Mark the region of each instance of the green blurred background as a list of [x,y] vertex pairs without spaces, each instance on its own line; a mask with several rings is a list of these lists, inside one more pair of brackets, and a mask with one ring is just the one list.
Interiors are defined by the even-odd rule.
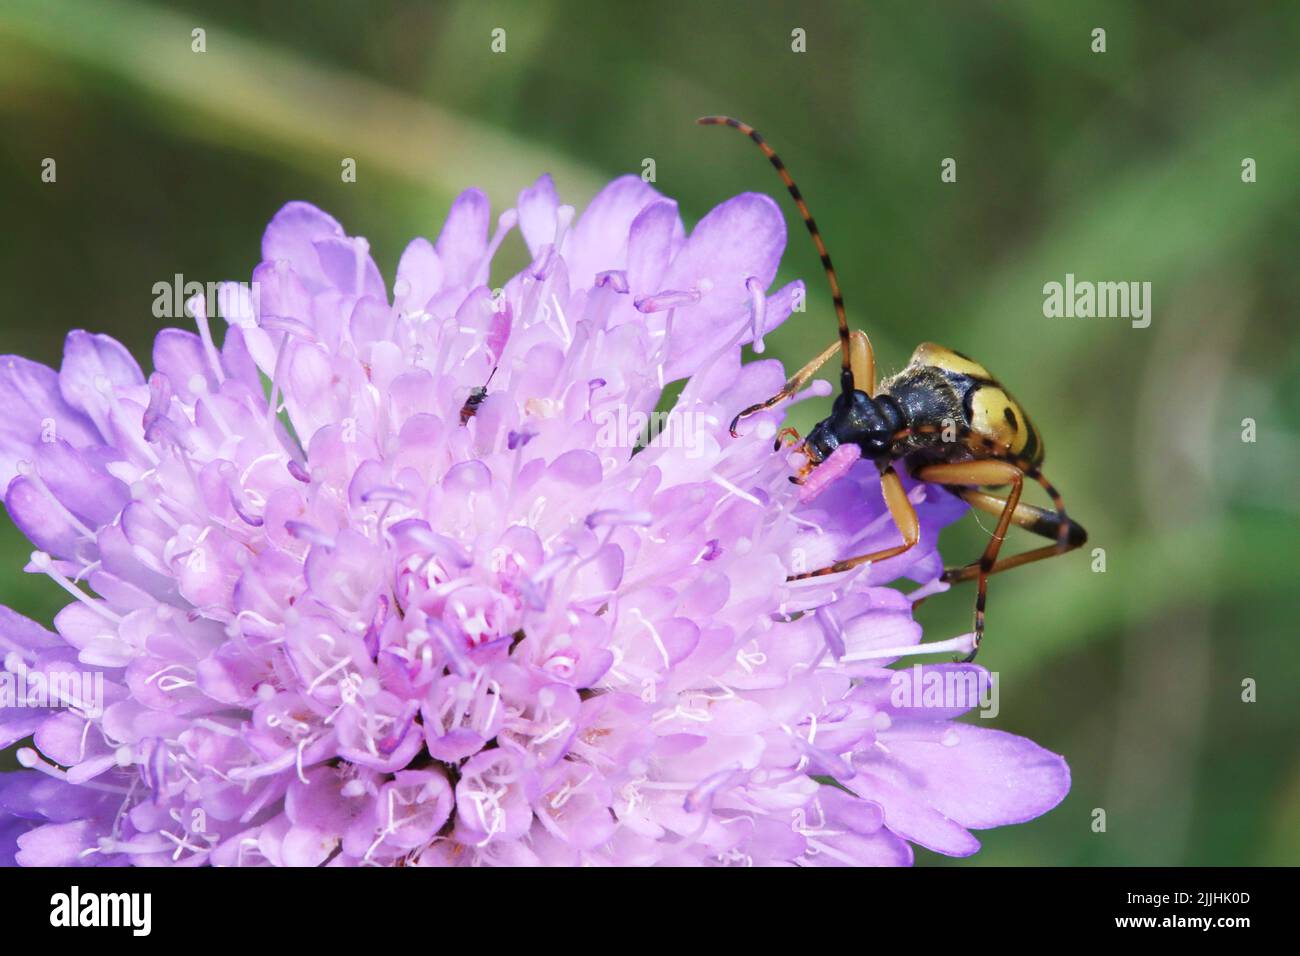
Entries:
[[[917,342],[935,340],[980,358],[1013,389],[1046,436],[1048,472],[1106,557],[1104,574],[1086,551],[994,579],[984,664],[1002,676],[1000,728],[1028,735],[1069,758],[1075,783],[1065,804],[1039,821],[987,833],[975,864],[1293,864],[1300,861],[1300,646],[1295,619],[1300,394],[1297,255],[1300,214],[1300,5],[1293,3],[889,3],[661,2],[611,6],[594,2],[171,2],[5,0],[0,9],[0,187],[3,210],[1,349],[56,364],[67,328],[111,332],[146,361],[155,330],[152,284],[178,273],[201,280],[248,279],[266,220],[288,199],[309,199],[367,238],[389,278],[409,236],[436,234],[451,197],[468,184],[487,187],[499,210],[545,169],[579,208],[605,180],[655,159],[658,188],[679,200],[688,223],[742,188],[776,195],[793,226],[783,274],[809,280],[809,311],[769,338],[769,353],[798,364],[834,334],[816,257],[769,166],[739,135],[692,125],[700,113],[735,113],[764,131],[796,174],[840,266],[853,322],[870,331],[884,372],[900,368]],[[1081,279],[1152,282],[1153,324],[1136,330],[1124,319],[1044,319],[1042,286],[1069,273]],[[5,518],[0,534],[0,601],[46,622],[63,601],[54,585],[19,571],[30,548]],[[972,593],[967,589],[928,602],[919,613],[933,639],[968,630]],[[983,540],[969,517],[944,542],[950,561],[968,560]],[[57,159],[57,184],[40,182],[43,158]],[[940,162],[957,159],[957,182],[940,182]],[[357,160],[357,182],[341,182],[342,158]],[[807,404],[794,419],[804,429],[823,405]],[[207,53],[191,52],[192,29],[205,29]],[[1256,160],[1258,182],[1242,183],[1243,158]],[[1258,702],[1241,701],[1245,679],[1258,681]],[[1257,422],[1257,442],[1242,442],[1242,419]],[[1091,52],[1095,27],[1106,29],[1106,53]],[[807,52],[791,51],[793,29],[806,30]],[[512,236],[507,265],[524,261],[522,243]],[[506,29],[506,53],[489,48],[496,27]],[[1106,810],[1106,833],[1093,832],[1094,808]]]

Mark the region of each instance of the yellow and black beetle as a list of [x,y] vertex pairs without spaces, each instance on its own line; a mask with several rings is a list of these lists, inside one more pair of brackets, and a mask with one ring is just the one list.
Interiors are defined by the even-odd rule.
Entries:
[[[840,449],[852,448],[880,468],[882,496],[901,535],[901,543],[878,551],[841,560],[825,568],[789,575],[790,581],[843,572],[866,563],[894,557],[913,547],[919,539],[919,521],[894,465],[901,463],[915,479],[940,486],[999,519],[980,560],[944,571],[946,583],[977,578],[974,638],[968,661],[974,658],[984,634],[987,580],[993,574],[1075,549],[1086,541],[1086,530],[1067,516],[1062,498],[1040,471],[1045,449],[1037,431],[1011,394],[980,364],[955,351],[929,343],[918,346],[904,370],[876,385],[874,353],[865,332],[849,330],[838,279],[821,235],[796,184],[775,152],[753,127],[731,117],[709,116],[697,120],[702,125],[728,125],[750,137],[770,160],[790,192],[813,239],[829,281],[839,326],[838,339],[790,378],[776,395],[739,413],[730,425],[733,437],[740,420],[795,395],[838,349],[841,356],[841,389],[828,416],[798,445],[808,461],[796,481],[801,481]],[[999,560],[999,553],[1008,528],[1013,523],[1055,543]],[[1052,511],[1020,501],[1025,477],[1040,483],[1052,500]],[[1009,488],[1005,493],[992,493],[989,488]],[[784,429],[776,443],[794,432]]]

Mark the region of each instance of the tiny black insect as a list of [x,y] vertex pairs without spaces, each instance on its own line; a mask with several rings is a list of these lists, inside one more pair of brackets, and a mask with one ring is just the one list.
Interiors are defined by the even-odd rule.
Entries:
[[487,387],[495,373],[495,366],[484,385],[472,387],[468,396],[460,411],[460,425],[465,426],[472,417],[476,414],[479,407],[486,398],[488,393]]

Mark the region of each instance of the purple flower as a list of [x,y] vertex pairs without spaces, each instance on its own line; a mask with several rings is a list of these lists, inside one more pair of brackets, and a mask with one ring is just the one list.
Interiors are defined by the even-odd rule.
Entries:
[[[63,690],[42,707],[0,708],[0,747],[34,737],[18,758],[27,769],[0,777],[0,862],[25,864],[908,864],[913,843],[958,856],[978,849],[970,830],[1024,821],[1058,804],[1070,785],[1064,760],[1023,739],[954,720],[964,707],[899,704],[892,661],[957,643],[921,646],[909,599],[884,584],[904,577],[938,590],[937,531],[965,508],[939,489],[909,485],[923,523],[921,544],[903,556],[847,574],[787,584],[787,573],[888,544],[895,537],[870,463],[856,463],[813,500],[801,500],[785,457],[770,452],[778,415],[757,416],[740,440],[726,434],[734,411],[774,393],[784,378],[779,362],[740,363],[740,348],[789,317],[800,283],[769,292],[785,242],[784,221],[770,198],[746,193],[719,205],[687,236],[674,204],[633,176],[612,181],[577,218],[544,176],[491,226],[487,197],[473,189],[456,199],[436,243],[412,241],[388,291],[365,243],[310,204],[289,203],[268,226],[252,285],[222,285],[218,303],[191,300],[199,331],[161,331],[148,378],[118,342],[73,331],[59,372],[13,356],[0,360],[0,462],[9,514],[37,548],[28,570],[49,575],[74,597],[48,630],[8,610],[0,612],[0,645],[7,673],[99,680],[100,702]],[[502,239],[517,226],[533,262],[494,293],[489,268]],[[666,383],[687,379],[670,415],[653,415]],[[984,678],[982,668],[941,665],[926,672]],[[216,305],[229,325],[219,347],[208,325]]]

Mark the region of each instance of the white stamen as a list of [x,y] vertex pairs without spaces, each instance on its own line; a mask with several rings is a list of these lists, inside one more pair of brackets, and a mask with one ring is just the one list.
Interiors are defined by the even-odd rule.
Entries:
[[762,502],[754,496],[744,491],[721,475],[713,474],[711,480],[725,489],[731,494],[757,506],[762,507]]
[[31,562],[38,570],[47,575],[80,602],[115,624],[120,624],[124,618],[100,603],[91,598],[82,591],[55,567],[50,555],[44,552],[37,551],[32,553]]
[[[951,652],[963,654],[969,653],[973,647],[974,633],[970,632],[947,640],[920,644],[886,648],[873,649],[847,655],[839,663],[854,663],[916,655]],[[832,662],[825,662],[821,666],[837,666]]]
[[221,367],[220,358],[212,337],[208,319],[206,315],[206,304],[204,295],[200,294],[191,298],[186,304],[186,309],[196,322],[208,362],[219,385],[225,382],[224,372]]
[[671,659],[657,629],[647,620],[638,608],[633,607],[629,611],[638,618],[650,633],[655,644],[663,660],[665,667],[671,666]]
[[17,472],[28,479],[43,497],[47,499],[62,516],[80,532],[82,536],[92,541],[95,541],[95,532],[76,517],[54,494],[45,483],[34,466],[28,461],[19,461],[16,466]]

